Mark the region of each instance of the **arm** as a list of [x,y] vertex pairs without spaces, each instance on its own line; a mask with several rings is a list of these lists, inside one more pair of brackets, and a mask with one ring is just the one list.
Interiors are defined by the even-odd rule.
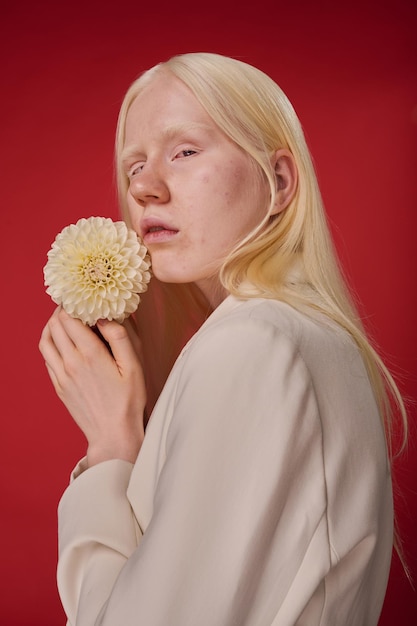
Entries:
[[126,496],[126,491],[133,465],[125,461],[113,460],[98,464],[79,475],[69,487],[58,508],[59,522],[59,551],[58,582],[62,603],[70,625],[87,626],[94,624],[99,610],[107,601],[119,573],[129,557],[138,546],[141,534]]
[[[213,329],[186,355],[178,386],[175,408],[167,440],[166,457],[155,495],[153,517],[138,547],[126,561],[104,607],[103,597],[91,611],[91,621],[84,621],[83,598],[87,597],[85,588],[95,588],[101,583],[80,566],[79,583],[80,595],[77,624],[172,626],[225,626],[242,623],[259,626],[270,623],[282,604],[310,547],[322,539],[325,498],[322,478],[321,434],[314,394],[308,372],[290,342],[269,324],[245,320]],[[60,580],[63,591],[74,587],[70,561],[89,562],[89,572],[111,568],[109,554],[114,552],[115,537],[124,532],[115,528],[113,538],[100,536],[94,549],[85,550],[83,537],[86,533],[78,528],[61,538]],[[82,508],[75,495],[78,479],[72,492],[65,495],[61,504],[61,525],[66,525]],[[302,592],[308,595],[327,566],[328,554],[324,553],[318,562],[314,553],[314,573]],[[317,476],[317,489],[312,490],[311,476]],[[92,524],[100,525],[100,513]],[[90,473],[92,484],[90,492],[94,489],[95,479]],[[95,538],[101,534],[92,530]]]
[[[122,566],[138,544],[140,532],[126,497],[126,490],[131,471],[144,437],[143,416],[146,397],[141,361],[140,344],[131,319],[122,326],[114,322],[100,324],[100,331],[110,346],[112,353],[91,329],[57,308],[43,331],[39,346],[55,389],[87,439],[87,456],[82,471],[91,468],[76,479],[77,487],[70,486],[68,491],[75,494],[74,516],[70,512],[60,530],[60,542],[68,547],[62,556],[66,571],[71,572],[72,584],[67,593],[63,593],[63,604],[72,624],[76,624],[75,614],[79,603],[82,623],[91,624],[91,611],[104,603]],[[68,550],[74,536],[79,538],[80,544]],[[83,557],[81,566],[77,557],[82,551]],[[104,558],[106,569],[100,566]]]

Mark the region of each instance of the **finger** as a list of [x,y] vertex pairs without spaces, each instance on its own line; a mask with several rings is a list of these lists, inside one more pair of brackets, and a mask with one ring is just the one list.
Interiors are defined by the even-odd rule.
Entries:
[[49,376],[53,386],[57,395],[61,397],[62,393],[62,387],[56,374],[55,371],[51,365],[46,361],[45,360],[45,365]]
[[61,355],[70,354],[75,348],[74,343],[68,334],[63,324],[63,319],[67,318],[67,315],[60,306],[57,309],[51,317],[47,325],[51,338],[57,350]]
[[123,325],[126,329],[131,342],[136,354],[137,354],[143,366],[143,351],[142,342],[139,336],[137,327],[135,319],[131,316],[123,322]]
[[71,356],[71,347],[81,354],[87,355],[96,350],[102,350],[106,347],[94,331],[80,320],[72,317],[62,309],[58,314],[58,322],[56,330],[56,341],[60,343],[57,345],[58,349],[62,348],[65,352],[66,356]]
[[104,338],[109,344],[118,368],[121,374],[127,374],[138,361],[138,356],[134,348],[126,327],[114,321],[100,320],[98,322],[99,329]]
[[63,379],[64,373],[64,368],[61,354],[57,349],[50,333],[49,322],[43,329],[39,343],[39,349],[44,359],[49,375],[56,390],[61,388],[59,381]]

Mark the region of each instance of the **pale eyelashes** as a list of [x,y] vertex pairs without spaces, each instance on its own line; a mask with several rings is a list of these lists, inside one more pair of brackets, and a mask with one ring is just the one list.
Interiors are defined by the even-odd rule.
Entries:
[[[167,160],[171,161],[179,158],[185,158],[193,155],[201,150],[203,145],[213,136],[214,131],[209,125],[196,122],[173,124],[161,130],[156,141],[150,141],[151,149],[148,151],[154,154],[163,154]],[[120,160],[123,170],[128,178],[142,170],[144,165],[148,160],[146,152],[138,145],[126,146],[122,152]]]
[[[142,171],[145,166],[146,162],[142,162],[138,163],[134,163],[133,166],[129,167],[126,172],[126,176],[131,179]],[[180,158],[186,158],[197,154],[198,150],[190,148],[183,148],[177,152],[176,150],[172,159],[173,160]]]

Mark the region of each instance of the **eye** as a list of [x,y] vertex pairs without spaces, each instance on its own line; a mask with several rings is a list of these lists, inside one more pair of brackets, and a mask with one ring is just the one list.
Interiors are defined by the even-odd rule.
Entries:
[[127,173],[128,178],[130,179],[142,171],[144,167],[144,163],[140,163],[133,166],[131,167]]
[[191,156],[197,153],[197,151],[192,149],[184,149],[177,153],[176,158],[182,158],[186,157]]

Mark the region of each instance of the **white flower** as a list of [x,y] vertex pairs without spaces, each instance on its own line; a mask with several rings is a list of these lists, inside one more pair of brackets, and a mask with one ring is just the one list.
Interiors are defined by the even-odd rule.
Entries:
[[97,217],[81,218],[76,224],[65,227],[57,236],[48,253],[48,260],[44,268],[44,274],[46,290],[56,304],[61,304],[65,311],[73,317],[80,319],[91,327],[100,319],[114,320],[121,322],[137,309],[140,299],[139,294],[145,292],[151,276],[150,269],[150,260],[146,248],[138,238],[135,232],[127,227],[123,221],[114,222],[109,218]]

